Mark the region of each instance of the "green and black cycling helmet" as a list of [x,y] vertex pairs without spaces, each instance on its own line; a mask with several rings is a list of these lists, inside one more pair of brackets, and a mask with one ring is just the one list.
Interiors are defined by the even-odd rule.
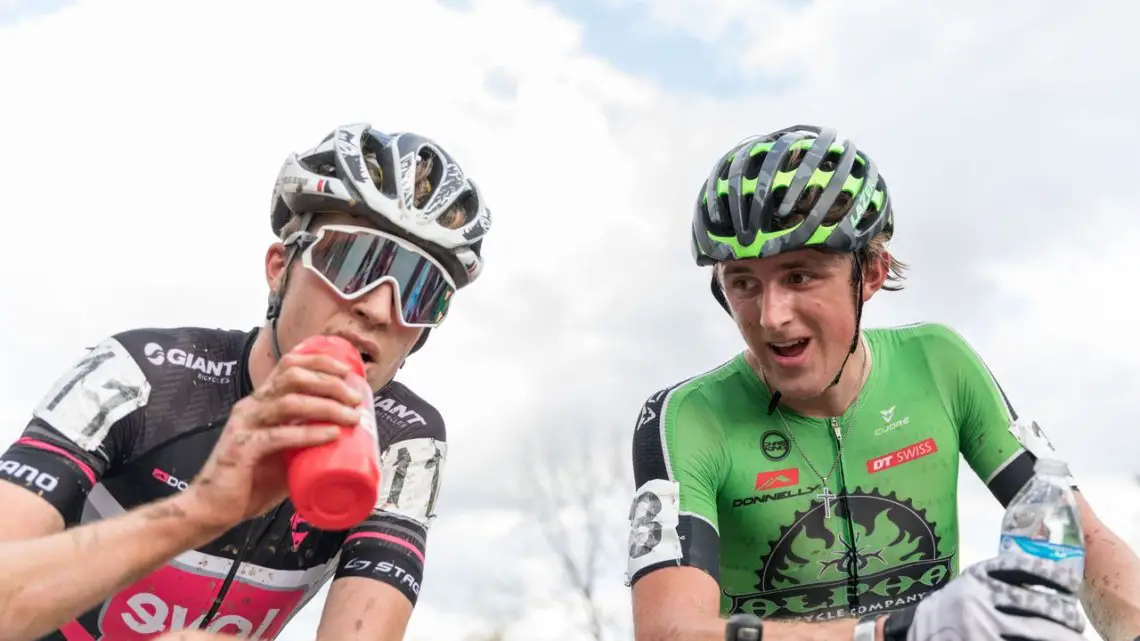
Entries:
[[[859,254],[877,234],[893,235],[893,214],[888,189],[874,162],[850,140],[840,139],[835,129],[807,125],[798,125],[751,137],[736,144],[717,161],[699,193],[694,207],[691,249],[697,265],[705,266],[724,261],[769,257],[807,247],[854,254],[853,283],[856,306],[856,332],[851,348],[852,353],[858,344],[858,328],[862,310],[862,272]],[[729,308],[714,272],[710,286],[714,296],[727,312]],[[838,382],[842,367],[832,383]]]
[[799,125],[748,138],[735,145],[716,162],[696,201],[692,227],[692,251],[698,265],[708,265],[727,260],[768,257],[808,246],[841,252],[855,252],[863,248],[880,232],[893,233],[893,217],[888,189],[871,158],[848,139],[840,140],[834,129]]

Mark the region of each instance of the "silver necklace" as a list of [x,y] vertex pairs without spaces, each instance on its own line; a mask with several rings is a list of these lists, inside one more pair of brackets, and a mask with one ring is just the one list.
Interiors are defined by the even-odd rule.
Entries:
[[859,390],[849,413],[847,424],[840,435],[840,422],[838,417],[832,417],[831,422],[837,438],[837,454],[826,476],[820,473],[800,446],[781,411],[778,405],[776,410],[784,430],[803,459],[808,465],[812,472],[822,481],[823,491],[814,497],[823,503],[826,519],[831,518],[831,501],[839,496],[830,492],[828,484],[829,479],[836,469],[842,454],[842,446],[854,422],[854,417],[863,401],[863,389],[867,381],[868,364],[870,357],[870,351],[863,336],[859,337],[864,350],[864,357],[861,369]]

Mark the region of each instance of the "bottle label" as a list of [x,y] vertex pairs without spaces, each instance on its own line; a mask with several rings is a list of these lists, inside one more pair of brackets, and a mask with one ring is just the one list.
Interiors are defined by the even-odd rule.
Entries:
[[1000,549],[1003,553],[1016,550],[1028,555],[1053,561],[1061,562],[1073,559],[1083,561],[1085,553],[1084,547],[1057,543],[1018,535],[1002,534],[1000,544]]

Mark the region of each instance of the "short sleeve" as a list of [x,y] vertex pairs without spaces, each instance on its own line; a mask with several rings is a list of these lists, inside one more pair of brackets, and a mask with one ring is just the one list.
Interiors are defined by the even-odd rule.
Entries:
[[1058,456],[1039,425],[1035,422],[1019,417],[998,381],[982,358],[962,336],[944,325],[932,325],[938,339],[931,345],[930,363],[935,375],[942,378],[940,387],[951,395],[948,403],[958,429],[961,453],[971,468],[1004,507],[1033,476],[1033,466],[1037,456]]
[[644,403],[635,428],[632,450],[635,490],[629,516],[630,527],[627,578],[628,585],[656,569],[682,565],[697,567],[717,579],[719,563],[719,545],[717,495],[727,469],[728,459],[722,432],[702,396],[694,388],[679,385],[656,392]]

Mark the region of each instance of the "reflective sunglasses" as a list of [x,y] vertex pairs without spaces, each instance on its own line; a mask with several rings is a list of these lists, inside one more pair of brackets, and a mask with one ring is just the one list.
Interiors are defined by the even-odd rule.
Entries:
[[302,263],[336,291],[344,300],[354,300],[364,296],[387,281],[393,284],[403,324],[410,327],[437,327],[444,319],[456,287],[448,271],[431,255],[408,241],[375,229],[350,225],[327,225],[314,232],[298,231],[285,240],[286,247],[296,244],[301,251]]

